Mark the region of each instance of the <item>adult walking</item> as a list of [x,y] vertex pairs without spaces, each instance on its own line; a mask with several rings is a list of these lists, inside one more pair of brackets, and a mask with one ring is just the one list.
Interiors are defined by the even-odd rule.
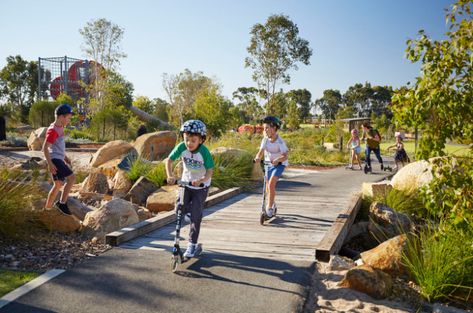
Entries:
[[371,167],[371,162],[370,157],[371,151],[373,151],[378,161],[379,161],[381,170],[384,170],[383,161],[380,152],[380,147],[381,137],[378,131],[371,126],[367,121],[363,125],[363,135],[362,140],[366,142],[365,159],[365,172],[371,172],[372,168]]

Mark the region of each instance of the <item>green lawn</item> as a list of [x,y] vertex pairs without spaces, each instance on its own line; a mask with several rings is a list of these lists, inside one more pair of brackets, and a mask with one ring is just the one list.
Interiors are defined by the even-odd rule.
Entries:
[[1,297],[17,288],[22,285],[30,281],[39,276],[39,273],[33,272],[10,271],[6,270],[0,270],[0,297]]
[[[463,156],[468,154],[470,149],[468,145],[458,145],[446,144],[445,151],[447,154],[452,155]],[[414,158],[415,144],[414,140],[409,140],[404,142],[404,146],[406,151],[411,158],[411,160]],[[394,154],[395,150],[391,149],[389,153],[386,150],[387,147],[392,145],[395,144],[395,141],[389,141],[385,142],[381,142],[381,149],[383,153],[388,155],[390,154]]]

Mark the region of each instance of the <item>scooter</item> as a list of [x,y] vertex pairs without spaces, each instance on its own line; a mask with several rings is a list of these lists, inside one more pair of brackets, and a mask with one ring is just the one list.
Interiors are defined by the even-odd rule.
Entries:
[[[171,265],[171,269],[173,273],[177,270],[179,264],[185,263],[188,259],[184,257],[183,253],[180,248],[180,233],[183,216],[184,203],[184,199],[185,193],[188,187],[192,183],[188,182],[183,182],[179,180],[176,182],[179,187],[179,202],[177,206],[176,220],[176,224],[174,240],[174,245],[172,250]],[[199,243],[197,246],[195,256],[199,256],[202,251],[202,245]],[[202,183],[200,186],[201,187],[205,186]]]
[[[261,210],[260,215],[260,225],[264,225],[264,222],[271,219],[271,218],[276,217],[277,212],[277,208],[275,205],[274,211],[272,216],[267,215],[266,208],[266,190],[268,182],[267,179],[268,170],[272,163],[268,161],[261,160],[261,165],[264,175],[263,183],[262,202]],[[278,165],[282,164],[283,163],[279,162]]]

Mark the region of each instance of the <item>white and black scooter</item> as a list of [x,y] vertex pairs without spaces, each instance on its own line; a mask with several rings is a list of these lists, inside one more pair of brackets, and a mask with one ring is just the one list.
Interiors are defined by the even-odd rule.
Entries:
[[[178,265],[187,261],[188,259],[184,257],[183,253],[180,248],[180,231],[183,217],[184,199],[185,193],[191,183],[185,183],[179,180],[176,182],[179,187],[179,203],[177,208],[176,219],[176,224],[174,240],[174,245],[172,250],[171,267],[172,272],[176,272]],[[196,248],[195,257],[199,256],[202,251],[202,245],[199,243]],[[200,187],[204,187],[204,184],[201,184]]]

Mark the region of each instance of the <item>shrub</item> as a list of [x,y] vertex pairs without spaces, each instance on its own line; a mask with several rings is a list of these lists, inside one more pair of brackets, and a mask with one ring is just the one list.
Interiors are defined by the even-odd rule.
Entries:
[[55,117],[55,109],[58,104],[56,101],[38,101],[31,106],[29,113],[29,119],[33,127],[37,128],[40,127],[45,127],[50,125],[54,121]]
[[141,158],[137,158],[131,162],[130,168],[127,172],[126,174],[130,180],[134,182],[140,178],[142,176],[147,176],[147,175],[151,170],[153,166],[154,165],[150,162]]
[[34,181],[28,181],[26,177],[22,177],[21,173],[10,171],[5,169],[0,172],[0,235],[8,237],[16,237],[21,236],[31,230],[29,223],[32,221],[30,209],[32,201],[36,200],[40,195],[38,190]]
[[240,186],[244,187],[249,185],[253,166],[253,155],[249,153],[238,156],[222,153],[213,156],[215,165],[212,180],[212,185],[222,189]]
[[433,180],[423,189],[421,193],[426,205],[427,209],[431,215],[439,220],[447,218],[455,225],[465,228],[473,227],[473,157],[448,157],[446,158],[440,158],[433,160]]
[[413,215],[417,217],[428,218],[428,212],[425,208],[423,201],[419,194],[416,192],[410,192],[401,190],[391,189],[389,193],[387,194],[386,199],[376,199],[379,200],[384,200],[383,202],[390,207],[399,212],[405,213],[409,215]]
[[146,178],[152,182],[159,187],[163,185],[166,180],[167,175],[166,177],[165,164],[161,162],[156,165],[153,165],[146,175]]
[[419,234],[409,236],[408,238],[406,251],[403,255],[403,262],[406,266],[410,274],[419,286],[421,295],[429,301],[440,299],[463,300],[471,296],[473,289],[473,232],[455,228],[441,222],[440,225],[432,224],[428,224],[420,230]]

